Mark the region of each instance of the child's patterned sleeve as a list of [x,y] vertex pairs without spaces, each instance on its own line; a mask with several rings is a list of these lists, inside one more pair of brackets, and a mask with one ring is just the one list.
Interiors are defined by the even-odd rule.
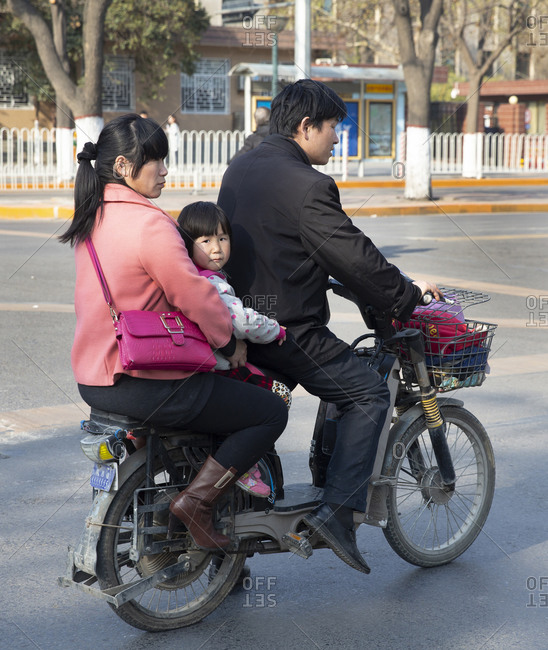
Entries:
[[278,322],[243,305],[242,301],[236,296],[233,287],[222,278],[216,275],[213,275],[208,278],[217,289],[220,296],[228,308],[232,318],[234,334],[239,339],[245,339],[251,342],[265,344],[284,337],[283,331]]

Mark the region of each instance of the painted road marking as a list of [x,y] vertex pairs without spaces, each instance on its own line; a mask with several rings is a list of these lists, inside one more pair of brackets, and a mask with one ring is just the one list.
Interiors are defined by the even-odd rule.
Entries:
[[89,417],[89,407],[83,402],[79,403],[73,403],[55,406],[46,406],[37,408],[0,412],[0,431],[1,439],[5,439],[4,434],[13,434],[39,430],[45,428],[57,427],[74,425],[76,429],[79,428],[79,422],[83,419]]
[[50,303],[0,303],[0,311],[36,311],[47,312],[70,313],[74,313],[74,304]]
[[[528,321],[523,318],[507,318],[485,317],[482,316],[481,321],[496,324],[502,328],[517,329],[539,330],[543,328],[537,326],[527,325]],[[363,319],[359,313],[355,313],[333,312],[330,319],[330,323],[363,323]]]
[[[25,311],[67,313],[74,313],[74,304],[52,303],[0,303],[0,311],[13,311],[18,312]],[[481,320],[487,322],[493,322],[500,327],[515,329],[525,328],[528,329],[541,329],[543,328],[527,325],[527,320],[520,318],[498,318],[485,316]],[[331,312],[330,323],[364,323],[361,315],[357,312]],[[532,290],[526,290],[530,292],[523,295],[534,295]]]
[[421,241],[422,240],[427,240],[448,242],[457,241],[466,241],[472,239],[473,241],[484,240],[507,240],[530,239],[537,239],[548,238],[548,233],[531,233],[529,234],[524,233],[520,234],[492,235],[475,235],[471,236],[459,235],[441,237],[443,236],[411,236],[405,237],[405,239]]
[[[438,285],[447,287],[462,288],[472,290],[476,290],[488,293],[493,293],[525,297],[538,295],[546,293],[546,289],[520,287],[506,284],[491,283],[480,280],[476,280],[440,276],[436,274],[435,280]],[[407,275],[411,277],[423,277],[433,275],[430,273],[406,271]]]
[[52,237],[57,236],[57,232],[50,233],[38,232],[34,232],[30,231],[26,232],[4,229],[0,229],[0,235],[10,235],[28,237],[38,237],[48,239]]
[[[0,441],[5,441],[14,436],[35,431],[67,426],[73,426],[78,429],[80,420],[89,417],[89,408],[85,402],[54,406],[50,406],[28,409],[0,412]],[[536,354],[532,355],[522,355],[503,358],[494,357],[488,361],[491,369],[489,377],[493,379],[497,378],[538,373],[548,373],[548,354]],[[304,397],[310,395],[299,385],[293,393],[293,397]]]

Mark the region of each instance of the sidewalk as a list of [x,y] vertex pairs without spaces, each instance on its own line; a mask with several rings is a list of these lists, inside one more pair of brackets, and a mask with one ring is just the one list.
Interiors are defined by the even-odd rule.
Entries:
[[[494,177],[477,180],[442,176],[434,177],[432,182],[433,199],[421,201],[408,200],[404,198],[405,183],[384,175],[338,182],[343,207],[349,216],[383,216],[501,212],[548,212],[548,176],[528,176]],[[73,212],[73,190],[15,190],[0,192],[0,219],[66,219],[71,217]],[[175,217],[184,205],[199,200],[217,201],[218,188],[197,190],[166,189],[157,201],[158,205]]]

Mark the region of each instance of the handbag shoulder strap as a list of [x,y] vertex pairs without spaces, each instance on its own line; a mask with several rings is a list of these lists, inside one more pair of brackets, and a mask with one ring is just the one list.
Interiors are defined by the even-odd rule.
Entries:
[[101,285],[104,297],[106,302],[109,307],[113,322],[118,320],[112,299],[100,262],[97,255],[96,250],[90,237],[87,237],[85,241],[87,249],[89,253],[98,278]]

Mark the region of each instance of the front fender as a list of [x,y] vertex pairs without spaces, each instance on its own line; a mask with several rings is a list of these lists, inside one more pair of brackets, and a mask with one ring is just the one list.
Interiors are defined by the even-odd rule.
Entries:
[[[399,417],[397,422],[393,425],[390,431],[385,456],[383,467],[383,474],[392,461],[392,452],[394,444],[401,436],[403,432],[417,420],[425,414],[421,404],[417,403],[406,411]],[[441,410],[445,406],[452,406],[463,407],[465,403],[461,400],[448,397],[438,397],[437,402]]]
[[[383,447],[384,453],[382,461],[375,468],[380,467],[380,471],[374,471],[368,489],[368,501],[365,516],[356,518],[355,521],[364,521],[370,524],[385,527],[388,515],[386,503],[390,481],[387,477],[387,471],[392,461],[394,444],[401,436],[404,431],[414,422],[424,415],[423,406],[419,403],[410,408],[400,416],[395,424],[391,426],[386,439],[386,443]],[[462,407],[464,403],[460,400],[452,398],[440,397],[437,399],[440,409],[447,405]]]

